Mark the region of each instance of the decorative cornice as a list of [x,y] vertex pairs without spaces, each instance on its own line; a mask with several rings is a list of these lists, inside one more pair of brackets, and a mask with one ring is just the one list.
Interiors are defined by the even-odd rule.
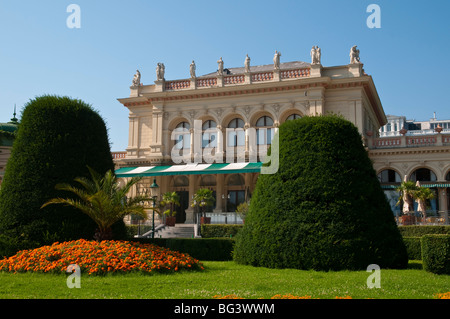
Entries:
[[369,157],[383,156],[402,155],[422,154],[439,153],[450,153],[450,147],[446,146],[436,146],[434,147],[409,147],[397,148],[375,149],[369,149]]

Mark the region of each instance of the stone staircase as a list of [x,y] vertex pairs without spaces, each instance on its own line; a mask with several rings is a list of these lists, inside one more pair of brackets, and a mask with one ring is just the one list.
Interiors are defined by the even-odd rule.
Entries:
[[194,236],[194,228],[195,224],[175,224],[175,227],[167,226],[155,232],[155,238],[193,238]]

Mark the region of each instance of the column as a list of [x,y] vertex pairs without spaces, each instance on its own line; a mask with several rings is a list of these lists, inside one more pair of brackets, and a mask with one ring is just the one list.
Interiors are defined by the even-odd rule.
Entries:
[[224,156],[223,149],[223,134],[222,127],[221,125],[217,125],[217,129],[216,140],[217,142],[215,152],[215,162],[218,163],[223,163],[223,154]]
[[153,156],[161,156],[162,158],[162,138],[163,132],[162,128],[163,118],[162,106],[155,106],[153,107],[152,118],[152,142],[150,146],[151,148],[151,152]]
[[223,185],[224,187],[224,179],[225,175],[223,174],[217,174],[216,177],[216,207],[214,210],[214,212],[222,212],[224,211],[222,195],[225,195]]
[[186,219],[185,223],[187,224],[191,224],[194,223],[194,208],[191,206],[193,197],[195,193],[195,175],[189,175],[189,206],[187,210],[185,211],[186,213]]

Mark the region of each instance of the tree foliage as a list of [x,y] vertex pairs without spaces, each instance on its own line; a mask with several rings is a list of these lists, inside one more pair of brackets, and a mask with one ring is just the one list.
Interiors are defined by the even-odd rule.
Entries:
[[[0,233],[3,238],[13,238],[19,248],[26,248],[54,242],[81,238],[92,239],[96,225],[90,218],[72,207],[65,207],[53,205],[41,209],[42,205],[51,198],[65,196],[61,190],[56,190],[55,185],[59,183],[71,183],[75,177],[90,177],[87,166],[91,167],[100,174],[115,169],[110,151],[107,130],[104,120],[91,106],[80,100],[64,97],[46,95],[30,100],[25,106],[22,112],[21,121],[6,169],[0,197]],[[124,226],[117,224],[122,233]]]
[[290,268],[323,270],[364,269],[370,264],[376,264],[385,268],[402,268],[407,266],[407,258],[405,246],[395,223],[393,214],[380,185],[356,127],[348,121],[336,116],[313,116],[285,122],[279,128],[279,171],[274,174],[261,174],[258,179],[244,226],[237,237],[233,258],[240,263],[276,268]]

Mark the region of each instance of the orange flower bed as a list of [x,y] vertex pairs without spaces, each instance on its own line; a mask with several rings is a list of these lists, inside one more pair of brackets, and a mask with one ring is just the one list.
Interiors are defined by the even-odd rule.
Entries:
[[450,299],[450,292],[445,292],[447,293],[439,293],[435,294],[435,298],[438,299]]
[[[269,299],[313,299],[310,295],[300,296],[298,296],[290,294],[283,294],[285,295],[279,294],[277,294],[273,296]],[[231,295],[214,295],[213,298],[216,299],[245,299],[233,294],[229,294]],[[340,297],[336,296],[336,299],[353,299],[349,296]]]
[[70,264],[77,264],[80,268],[82,273],[95,274],[139,272],[150,273],[155,272],[175,272],[183,269],[190,270],[204,270],[203,265],[197,260],[188,255],[151,244],[145,244],[127,241],[89,241],[80,239],[80,240],[58,243],[30,250],[24,250],[11,257],[0,260],[0,271],[17,272],[33,272],[56,273],[66,272],[67,268]]

